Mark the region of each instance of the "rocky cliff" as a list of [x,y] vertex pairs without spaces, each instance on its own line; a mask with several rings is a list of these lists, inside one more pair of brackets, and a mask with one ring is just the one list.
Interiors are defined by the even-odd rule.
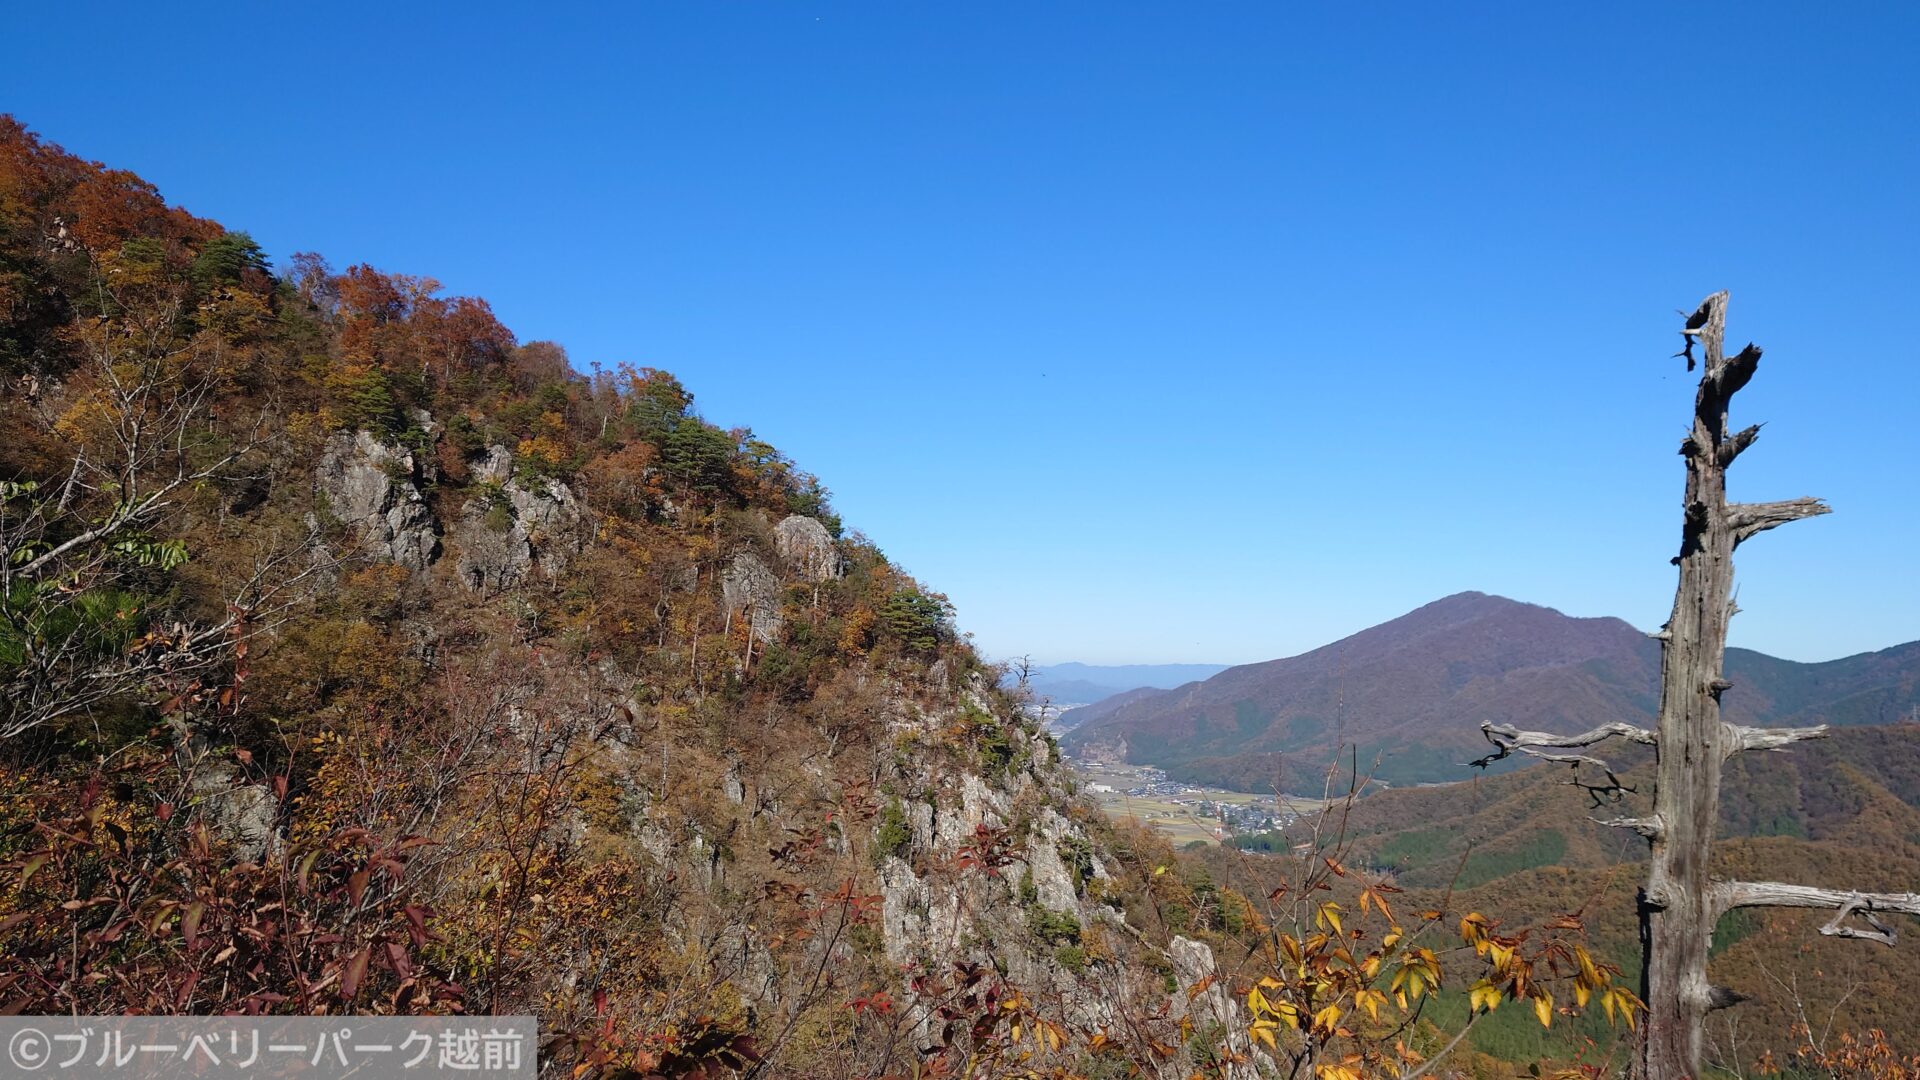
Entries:
[[1239,1025],[1201,941],[1246,908],[1184,873],[1152,833],[1113,827],[1076,796],[1050,742],[958,631],[947,600],[842,527],[823,484],[749,431],[709,424],[680,380],[654,368],[578,371],[555,343],[519,341],[478,297],[443,296],[432,280],[302,256],[276,269],[249,237],[167,205],[139,178],[75,158],[0,117],[0,368],[13,392],[0,397],[0,774],[0,1003],[13,1013],[536,1013],[544,1068],[573,1076],[1184,1075],[1243,1066],[1216,1056]]

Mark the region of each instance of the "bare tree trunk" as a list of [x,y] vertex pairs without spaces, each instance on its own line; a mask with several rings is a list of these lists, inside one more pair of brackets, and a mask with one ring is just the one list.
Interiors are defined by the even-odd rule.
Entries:
[[1703,367],[1691,430],[1681,447],[1687,472],[1678,583],[1672,615],[1663,630],[1663,686],[1655,732],[1657,761],[1654,814],[1644,831],[1651,843],[1651,867],[1639,900],[1643,961],[1643,997],[1649,1008],[1638,1074],[1649,1080],[1699,1076],[1706,1014],[1731,996],[1716,994],[1706,975],[1712,932],[1725,907],[1720,887],[1709,877],[1709,855],[1716,827],[1723,762],[1749,745],[1744,732],[1721,722],[1719,697],[1731,685],[1722,674],[1728,623],[1737,608],[1732,599],[1734,548],[1752,534],[1797,518],[1826,512],[1825,505],[1811,499],[1769,504],[1729,504],[1725,488],[1726,469],[1758,435],[1757,426],[1730,433],[1727,413],[1733,395],[1753,377],[1761,354],[1751,343],[1730,359],[1723,352],[1727,293],[1712,294],[1688,321],[1686,356],[1691,367],[1694,345],[1701,346]]
[[1643,963],[1643,999],[1649,1004],[1640,1074],[1659,1078],[1697,1075],[1711,991],[1706,975],[1707,954],[1717,914],[1712,910],[1708,857],[1716,825],[1723,753],[1719,710],[1725,642],[1731,606],[1733,536],[1725,494],[1725,468],[1733,454],[1722,455],[1730,394],[1750,376],[1758,353],[1750,348],[1729,364],[1722,355],[1726,294],[1719,292],[1702,304],[1706,317],[1699,334],[1707,366],[1698,391],[1692,429],[1682,448],[1687,470],[1679,580],[1672,613],[1664,630],[1662,691],[1657,725],[1657,779],[1649,877],[1639,899]]
[[1828,512],[1817,498],[1746,504],[1726,501],[1725,472],[1759,434],[1757,425],[1730,433],[1727,416],[1731,399],[1754,375],[1762,352],[1750,343],[1731,358],[1723,354],[1727,293],[1709,296],[1686,322],[1684,354],[1692,371],[1698,346],[1703,366],[1690,433],[1679,448],[1687,469],[1678,583],[1672,615],[1656,637],[1663,642],[1663,684],[1656,726],[1651,732],[1617,722],[1572,736],[1486,723],[1481,728],[1497,750],[1475,764],[1483,766],[1517,752],[1574,766],[1591,765],[1604,771],[1604,781],[1574,783],[1616,798],[1626,790],[1606,761],[1586,753],[1553,753],[1548,750],[1581,750],[1612,738],[1656,746],[1656,787],[1651,815],[1607,822],[1641,833],[1651,844],[1650,872],[1638,899],[1643,959],[1644,1038],[1632,1072],[1638,1080],[1674,1080],[1700,1076],[1706,1014],[1741,999],[1708,983],[1707,962],[1713,929],[1724,912],[1747,905],[1829,908],[1837,912],[1821,933],[1892,943],[1893,933],[1874,914],[1893,911],[1920,915],[1920,895],[1855,893],[1786,884],[1715,881],[1708,873],[1724,760],[1744,750],[1776,750],[1826,733],[1826,727],[1765,729],[1734,726],[1720,719],[1720,696],[1731,685],[1722,674],[1728,622],[1737,609],[1732,599],[1734,549],[1752,536],[1782,524]]

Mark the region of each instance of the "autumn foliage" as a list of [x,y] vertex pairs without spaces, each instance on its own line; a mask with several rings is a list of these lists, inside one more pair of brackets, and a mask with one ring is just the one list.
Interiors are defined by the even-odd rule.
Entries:
[[[247,236],[172,207],[139,178],[76,158],[3,116],[0,123],[0,581],[0,1009],[17,1013],[524,1013],[541,1018],[544,1068],[568,1076],[1002,1077],[1247,1076],[1254,1069],[1340,1080],[1428,1071],[1495,1009],[1524,1010],[1544,1027],[1597,1013],[1630,1028],[1641,1006],[1571,914],[1499,920],[1440,896],[1410,897],[1344,837],[1315,837],[1303,857],[1176,853],[1153,831],[1108,821],[1070,792],[1055,746],[956,629],[952,605],[839,520],[826,486],[749,429],[711,424],[678,377],[650,366],[581,367],[553,342],[520,342],[479,298],[447,295],[437,280],[301,255],[276,268]],[[363,439],[387,450],[385,480],[424,507],[444,552],[421,568],[375,557],[316,480],[316,463]],[[1870,1037],[1801,1058],[1808,1067],[1906,1077],[1912,1064]],[[456,567],[488,537],[513,537],[529,553],[524,577],[481,588]],[[826,574],[786,557],[778,526],[797,516],[817,525],[832,547]],[[577,510],[578,541],[566,548],[517,503],[560,490]],[[1203,976],[1174,961],[1194,945],[1221,961]],[[1431,1010],[1444,993],[1462,1018],[1443,1030]]]

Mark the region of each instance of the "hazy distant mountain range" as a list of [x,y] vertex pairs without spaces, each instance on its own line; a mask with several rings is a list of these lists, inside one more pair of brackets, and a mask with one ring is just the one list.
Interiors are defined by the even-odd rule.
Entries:
[[1075,662],[1035,667],[1031,673],[1030,684],[1036,698],[1044,698],[1056,705],[1082,705],[1104,701],[1116,695],[1142,688],[1170,688],[1205,679],[1225,670],[1228,665],[1208,664],[1092,665]]
[[[1299,656],[1236,667],[1175,688],[1129,694],[1066,713],[1066,745],[1075,752],[1161,766],[1179,777],[1247,790],[1312,787],[1341,745],[1357,744],[1363,773],[1378,758],[1377,777],[1395,784],[1463,779],[1462,763],[1484,753],[1483,720],[1556,731],[1582,730],[1607,722],[1650,723],[1657,700],[1661,652],[1658,643],[1618,618],[1571,618],[1551,609],[1470,591],[1445,598],[1398,618]],[[1741,723],[1854,725],[1894,722],[1920,708],[1920,641],[1823,663],[1797,663],[1742,649],[1727,650],[1727,674],[1734,685],[1722,699],[1728,719]]]

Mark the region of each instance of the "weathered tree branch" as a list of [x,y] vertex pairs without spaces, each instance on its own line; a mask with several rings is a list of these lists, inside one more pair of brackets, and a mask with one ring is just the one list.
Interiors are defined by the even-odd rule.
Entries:
[[[1891,946],[1895,943],[1896,931],[1875,917],[1875,913],[1897,913],[1920,916],[1920,893],[1863,893],[1771,882],[1734,882],[1721,882],[1715,890],[1716,909],[1720,914],[1742,907],[1789,907],[1836,911],[1834,916],[1820,931],[1823,935],[1871,940]],[[1866,927],[1847,925],[1846,920],[1856,914],[1868,922]]]
[[1587,763],[1606,769],[1611,777],[1613,770],[1605,761],[1586,755],[1545,753],[1543,749],[1576,749],[1588,747],[1615,737],[1652,746],[1656,739],[1653,732],[1622,723],[1607,724],[1579,734],[1563,735],[1546,732],[1522,730],[1512,726],[1484,722],[1481,726],[1483,735],[1495,748],[1494,752],[1467,764],[1471,767],[1484,768],[1515,753],[1520,753],[1545,760],[1571,764]]
[[1731,465],[1740,454],[1757,440],[1762,425],[1756,424],[1748,427],[1726,438],[1720,445],[1717,452],[1720,465],[1724,467]]
[[1793,521],[1831,513],[1830,509],[1821,499],[1808,497],[1767,503],[1734,503],[1727,506],[1728,522],[1736,546],[1756,534]]
[[1482,722],[1483,735],[1501,750],[1481,761],[1497,760],[1513,752],[1525,752],[1532,747],[1568,749],[1585,748],[1615,737],[1640,744],[1653,745],[1657,739],[1653,731],[1618,722],[1604,725],[1579,734],[1566,735],[1517,729],[1513,726]]
[[1723,745],[1726,757],[1748,750],[1761,750],[1778,751],[1793,743],[1827,737],[1830,732],[1829,726],[1825,724],[1802,728],[1754,728],[1728,724]]
[[1663,838],[1665,834],[1665,824],[1656,814],[1645,817],[1624,817],[1609,819],[1590,819],[1596,823],[1608,827],[1629,829],[1652,841]]
[[[1553,733],[1521,730],[1512,726],[1482,722],[1482,733],[1495,748],[1494,752],[1467,764],[1480,769],[1517,753],[1546,761],[1572,765],[1575,777],[1568,783],[1586,790],[1596,806],[1619,801],[1623,795],[1634,790],[1620,780],[1614,767],[1605,760],[1587,754],[1553,753],[1549,749],[1581,749],[1615,737],[1650,745],[1655,741],[1653,732],[1622,723],[1607,724],[1575,735],[1557,735]],[[1584,764],[1599,768],[1607,777],[1603,783],[1588,783],[1579,777],[1579,767]]]
[[[1711,374],[1723,399],[1730,398],[1747,384],[1755,373],[1763,351],[1757,346],[1749,342],[1738,354],[1728,360]],[[1721,306],[1724,310],[1724,299]]]

